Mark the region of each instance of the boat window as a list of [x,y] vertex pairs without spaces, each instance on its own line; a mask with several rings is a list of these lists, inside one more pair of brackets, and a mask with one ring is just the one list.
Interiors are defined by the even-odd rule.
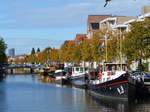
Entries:
[[76,71],[79,71],[79,68],[77,66]]
[[89,68],[85,68],[86,72],[88,69]]
[[105,78],[103,78],[103,83],[105,80]]
[[80,71],[81,72],[83,72],[83,68],[81,66]]
[[111,71],[112,69],[112,65],[106,65],[105,70],[107,71]]

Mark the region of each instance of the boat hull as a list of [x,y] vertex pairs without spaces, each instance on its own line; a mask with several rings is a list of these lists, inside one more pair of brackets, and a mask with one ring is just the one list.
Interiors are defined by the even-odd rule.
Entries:
[[[144,97],[150,97],[150,78],[148,78],[143,80],[145,81],[141,84],[138,84],[136,85],[137,87],[136,86],[137,90],[136,89],[137,96]],[[141,92],[141,90],[142,90],[142,91]]]
[[135,83],[130,83],[129,79],[128,81],[129,74],[124,74],[119,77],[113,80],[102,83],[96,84],[89,84],[88,86],[90,93],[92,93],[94,95],[104,98],[119,100],[123,100],[127,101],[128,99],[132,97],[132,98],[135,97],[136,87],[134,84]]
[[65,78],[62,78],[58,80],[55,80],[55,83],[63,85],[69,85],[70,83],[69,79]]
[[87,85],[88,77],[87,79],[86,74],[76,77],[71,77],[70,80],[71,85],[77,87],[78,88],[87,89]]

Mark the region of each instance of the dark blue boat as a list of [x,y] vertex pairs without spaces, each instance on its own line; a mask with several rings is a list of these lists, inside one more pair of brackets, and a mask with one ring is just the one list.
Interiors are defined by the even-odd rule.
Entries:
[[115,79],[109,81],[103,82],[105,83],[101,83],[91,82],[88,86],[91,94],[92,93],[93,95],[100,96],[98,97],[109,99],[120,100],[129,101],[127,100],[131,97],[137,96],[135,95],[136,93],[135,94],[136,90],[136,87],[134,81],[135,80],[130,79],[129,81],[130,74],[128,73],[124,73],[126,74],[123,74],[119,77]]
[[132,71],[132,76],[135,77],[136,81],[136,87],[137,95],[141,97],[148,96],[150,96],[150,74],[142,71],[136,70],[138,71]]
[[[102,98],[108,99],[121,100],[128,101],[130,97],[131,98],[136,97],[136,79],[133,78],[131,73],[127,72],[122,68],[125,68],[125,63],[124,65],[120,64],[110,63],[105,63],[100,70],[98,74],[98,75],[97,79],[93,80],[90,80],[88,86],[89,92],[93,95],[95,95]],[[140,85],[143,82],[139,82]]]

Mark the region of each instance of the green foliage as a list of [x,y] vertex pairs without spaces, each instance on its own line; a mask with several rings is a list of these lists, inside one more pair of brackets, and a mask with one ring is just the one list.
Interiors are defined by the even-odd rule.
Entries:
[[81,60],[81,45],[75,45],[74,49],[73,58],[73,59],[75,63],[79,63]]
[[142,59],[146,59],[150,57],[150,44],[147,43],[147,44],[143,41],[147,38],[150,38],[150,19],[146,19],[148,20],[133,23],[131,29],[131,31],[127,33],[123,42],[123,50],[129,61]]
[[92,61],[93,60],[92,53],[92,47],[91,40],[84,40],[81,44],[81,56],[83,61]]
[[37,51],[38,54],[40,52],[40,48],[38,48]]
[[35,54],[35,50],[36,49],[32,48],[31,53],[31,55]]
[[52,49],[51,50],[51,51],[49,55],[50,55],[50,58],[51,62],[58,62],[60,60],[59,57],[59,50],[54,48]]
[[100,44],[101,44],[100,40],[101,38],[100,37],[95,35],[92,40],[92,49],[91,47],[92,51],[91,53],[92,53],[93,60],[98,62],[99,60],[100,62],[100,55],[101,57],[100,52]]
[[0,53],[4,53],[7,47],[7,46],[4,41],[3,38],[0,38]]
[[69,42],[68,42],[65,44],[61,46],[60,57],[61,57],[61,61],[64,62],[64,61],[69,62],[73,62],[74,61],[73,58],[75,54],[74,52],[75,50],[75,43],[71,41]]
[[3,38],[0,38],[0,63],[5,63],[7,61],[7,57],[5,53],[5,51],[7,47],[7,46],[4,41]]
[[0,63],[6,63],[7,61],[7,57],[5,53],[0,53]]

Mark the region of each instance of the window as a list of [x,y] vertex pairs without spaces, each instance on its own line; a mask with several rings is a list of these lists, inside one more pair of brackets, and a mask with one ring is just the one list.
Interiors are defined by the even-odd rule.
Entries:
[[92,29],[94,30],[98,30],[99,28],[99,23],[91,23]]
[[77,66],[76,71],[79,71],[79,68]]
[[103,83],[105,80],[105,78],[103,78]]
[[81,74],[83,72],[83,68],[81,66],[80,70]]

